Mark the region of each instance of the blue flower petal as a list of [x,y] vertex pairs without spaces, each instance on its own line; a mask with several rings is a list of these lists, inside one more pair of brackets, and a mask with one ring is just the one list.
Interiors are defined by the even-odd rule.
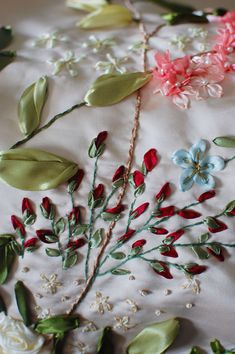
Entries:
[[206,141],[201,139],[202,140],[200,140],[190,148],[189,152],[191,156],[193,161],[197,163],[201,161],[204,158],[206,149]]
[[180,188],[183,192],[188,190],[192,187],[194,182],[193,178],[195,173],[195,169],[191,167],[186,169],[185,169],[182,173],[180,177]]
[[219,156],[207,156],[207,157],[203,159],[200,163],[200,167],[204,170],[211,171],[218,171],[222,170],[225,166],[225,162],[223,158]]
[[185,150],[182,149],[175,152],[172,157],[172,161],[177,165],[183,168],[188,168],[192,166],[193,162],[191,157],[189,153]]
[[206,188],[210,189],[214,188],[215,184],[214,178],[207,172],[205,170],[204,172],[200,172],[195,175],[193,179],[195,183],[202,187],[206,187]]

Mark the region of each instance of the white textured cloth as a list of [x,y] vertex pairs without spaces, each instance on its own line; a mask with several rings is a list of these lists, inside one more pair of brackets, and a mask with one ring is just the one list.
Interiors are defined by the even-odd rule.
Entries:
[[[125,265],[137,279],[129,281],[129,276],[107,276],[98,278],[77,311],[86,319],[95,323],[100,330],[106,325],[115,325],[114,316],[129,316],[131,325],[137,325],[127,331],[116,329],[119,335],[115,353],[124,353],[125,344],[147,324],[174,317],[181,318],[181,332],[169,353],[186,354],[194,343],[208,349],[210,338],[219,338],[228,349],[235,343],[234,332],[233,300],[235,296],[234,249],[229,249],[225,262],[221,263],[212,257],[204,262],[208,267],[208,271],[196,277],[200,280],[201,293],[196,295],[191,289],[183,289],[182,285],[187,281],[182,273],[172,269],[174,279],[168,280],[155,274],[149,266],[139,260]],[[49,1],[9,0],[0,4],[0,23],[13,26],[14,38],[11,48],[17,51],[17,59],[0,73],[1,134],[0,149],[6,150],[22,137],[17,122],[17,104],[24,89],[43,75],[49,75],[49,94],[43,113],[42,124],[54,115],[81,101],[90,84],[100,75],[94,68],[97,61],[105,58],[103,54],[95,54],[82,46],[92,32],[75,28],[75,22],[84,15],[65,7],[63,1]],[[187,150],[200,139],[208,140],[208,153],[228,158],[233,154],[233,150],[218,148],[211,142],[215,137],[233,134],[235,109],[234,105],[235,83],[234,74],[229,74],[223,82],[224,94],[223,98],[192,102],[190,110],[180,111],[169,98],[153,94],[154,82],[143,90],[143,101],[133,169],[140,168],[144,153],[151,148],[156,148],[160,159],[158,165],[146,180],[146,193],[138,199],[138,204],[146,201],[153,202],[154,196],[165,182],[169,181],[176,187],[167,204],[181,207],[193,201],[204,191],[196,186],[184,193],[178,190],[181,169],[172,163],[171,158],[174,151],[181,149]],[[101,131],[107,130],[109,134],[106,144],[106,150],[100,161],[98,169],[98,183],[104,183],[110,191],[112,175],[119,165],[125,164],[127,160],[135,107],[135,94],[115,106],[100,108],[82,108],[64,117],[47,130],[39,134],[24,146],[46,150],[77,162],[86,172],[85,179],[76,198],[77,203],[86,207],[87,197],[91,184],[93,160],[89,159],[87,152],[90,142]],[[49,258],[45,253],[43,244],[40,249],[18,261],[8,282],[2,286],[1,292],[8,300],[9,314],[18,317],[13,291],[15,280],[23,280],[33,293],[41,293],[43,298],[35,298],[38,306],[54,314],[65,313],[83,287],[74,285],[74,281],[84,277],[84,247],[79,250],[79,262],[74,268],[62,271],[60,258]],[[12,233],[10,218],[12,214],[20,215],[22,197],[28,197],[38,206],[44,196],[48,196],[58,207],[58,212],[62,214],[68,212],[70,204],[65,185],[48,192],[24,192],[0,183],[0,193],[1,233]],[[224,170],[215,174],[217,196],[198,208],[204,215],[214,215],[234,198],[234,163],[230,162]],[[126,56],[128,47],[141,39],[136,24],[123,29],[94,32],[99,37],[115,37],[118,43],[110,49],[113,56],[120,57]],[[149,66],[154,67],[153,51],[164,51],[169,48],[175,58],[185,54],[169,44],[170,39],[177,33],[184,35],[189,28],[197,25],[180,25],[164,28],[149,42],[153,50],[149,52]],[[46,61],[60,58],[68,50],[72,50],[78,56],[88,52],[89,56],[78,64],[78,76],[73,78],[66,72],[52,76],[53,67]],[[33,47],[32,43],[39,36],[57,29],[69,38],[69,42],[61,42],[52,49]],[[137,6],[143,14],[148,28],[152,29],[160,20],[157,7],[150,3],[139,2]],[[96,290],[109,297],[109,301],[114,309],[101,315],[89,307],[94,302]],[[79,340],[89,346],[87,353],[94,353],[99,331],[84,333],[79,329],[74,332],[75,343]],[[54,273],[58,275],[58,279],[62,284],[55,294],[46,293],[42,286],[41,273],[49,277]],[[227,231],[213,235],[215,240],[233,243],[235,227],[232,219],[223,219],[229,227]],[[139,54],[130,54],[130,60],[123,64],[129,71],[142,70]],[[193,261],[201,263],[189,249],[179,252],[178,264]],[[207,229],[203,226],[186,232],[183,241],[196,239]],[[39,216],[36,224],[31,227],[29,235],[33,237],[36,229],[50,227]],[[113,233],[115,239],[122,235],[125,228],[125,220],[118,222]],[[174,218],[170,225],[164,225],[171,230],[179,229],[184,223],[184,219]],[[133,315],[125,299],[131,299],[139,305],[140,310]],[[221,6],[221,1],[197,1],[197,6]],[[129,188],[123,202],[128,207],[132,200],[132,193]],[[154,236],[146,233],[139,236],[151,243],[155,242]],[[231,9],[234,5],[233,0],[224,0],[223,6]],[[140,289],[149,289],[150,294],[141,297]],[[135,227],[142,224],[144,217],[132,222]],[[68,353],[77,353],[76,348],[68,347]],[[164,289],[170,289],[169,295],[165,296]],[[162,310],[160,317],[155,314],[156,310]],[[67,301],[60,301],[63,296],[68,296]],[[194,304],[191,309],[186,308],[186,304]],[[28,272],[21,272],[27,266]],[[111,207],[116,204],[113,198]],[[214,25],[207,25],[210,30]]]

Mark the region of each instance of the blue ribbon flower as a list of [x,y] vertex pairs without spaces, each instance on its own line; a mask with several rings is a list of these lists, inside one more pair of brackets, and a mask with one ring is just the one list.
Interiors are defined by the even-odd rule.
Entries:
[[198,185],[202,187],[206,187],[208,189],[212,189],[215,185],[214,177],[209,174],[213,171],[218,171],[222,170],[225,166],[225,162],[223,158],[218,156],[210,156],[206,155],[206,140],[200,140],[191,147],[189,151],[183,150],[184,149],[178,150],[173,154],[172,159],[175,164],[179,166],[183,169],[180,179],[180,189],[183,191],[187,191],[193,186],[194,182]]

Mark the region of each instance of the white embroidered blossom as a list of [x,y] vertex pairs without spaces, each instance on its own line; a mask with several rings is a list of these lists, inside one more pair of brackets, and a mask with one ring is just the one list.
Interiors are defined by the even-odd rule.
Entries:
[[114,38],[110,37],[104,38],[105,39],[100,39],[97,37],[93,35],[89,36],[89,37],[87,42],[83,43],[83,47],[86,48],[91,48],[94,54],[102,51],[115,45],[116,45],[116,42]]
[[48,308],[42,309],[43,308],[39,306],[35,306],[35,308],[34,308],[37,314],[37,318],[40,319],[46,319],[51,317],[55,315],[51,310],[51,309]]
[[193,277],[188,277],[187,280],[188,281],[181,286],[184,289],[191,289],[194,294],[199,294],[201,290],[200,287],[200,281],[197,279]]
[[113,307],[113,305],[108,302],[109,298],[109,296],[103,296],[101,292],[97,291],[96,292],[96,300],[92,303],[91,303],[90,307],[96,311],[101,314],[104,314],[105,311],[112,311]]
[[199,50],[204,51],[209,48],[206,42],[206,41],[208,37],[208,31],[204,30],[201,26],[200,28],[189,28],[186,34],[180,35],[175,36],[170,42],[170,44],[177,47],[178,49],[183,50],[193,43],[194,40],[198,40],[197,41],[199,45]]
[[135,325],[131,325],[130,323],[130,319],[129,316],[125,316],[121,317],[117,316],[115,317],[114,318],[114,319],[116,323],[114,324],[114,328],[117,329],[121,329],[125,331],[129,330],[131,328],[135,327]]
[[96,70],[104,72],[106,74],[118,73],[122,74],[126,72],[126,68],[121,65],[125,63],[130,59],[126,56],[121,58],[116,58],[109,54],[110,53],[106,54],[107,61],[98,61],[95,66],[95,68]]
[[49,60],[48,63],[54,65],[54,68],[53,75],[57,75],[58,74],[62,71],[67,70],[72,77],[74,77],[78,75],[78,71],[77,64],[87,56],[83,55],[80,55],[82,56],[76,57],[75,54],[71,51],[69,51],[65,53],[64,57],[61,58],[56,60]]
[[43,35],[37,38],[33,41],[33,46],[36,47],[40,47],[53,48],[59,42],[68,42],[68,38],[57,31],[53,31],[55,32],[49,33],[43,34]]
[[42,287],[45,291],[47,293],[55,294],[57,292],[57,288],[62,286],[62,283],[56,279],[58,275],[54,273],[48,278],[44,273],[41,273],[40,276],[41,280],[43,281],[42,286]]
[[51,351],[43,347],[45,342],[45,338],[41,335],[26,327],[22,321],[16,320],[10,317],[5,315],[3,311],[0,314],[0,353],[5,354],[15,353],[20,354],[32,353],[33,354],[49,354]]
[[98,330],[98,327],[93,323],[95,322],[89,321],[84,322],[86,323],[82,323],[86,326],[83,328],[82,327],[82,332],[85,333],[90,332],[94,332]]
[[132,300],[130,299],[126,299],[125,301],[129,306],[130,304],[130,311],[134,313],[135,313],[139,310],[139,306]]
[[191,38],[185,35],[178,35],[174,37],[170,42],[170,44],[176,46],[178,49],[183,50],[187,47],[188,44],[192,42]]

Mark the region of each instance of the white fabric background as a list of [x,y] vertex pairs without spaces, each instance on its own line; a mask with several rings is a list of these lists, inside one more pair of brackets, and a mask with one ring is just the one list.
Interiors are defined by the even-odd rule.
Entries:
[[[233,346],[235,341],[234,332],[233,300],[235,296],[234,251],[230,250],[223,264],[211,258],[207,263],[210,269],[199,277],[201,284],[201,293],[197,296],[189,290],[184,290],[180,287],[185,281],[182,273],[174,272],[174,280],[169,281],[153,273],[145,264],[134,261],[127,266],[137,278],[134,282],[122,277],[107,276],[98,280],[78,310],[82,316],[95,322],[101,330],[104,325],[112,325],[114,316],[122,316],[128,314],[128,307],[124,301],[129,298],[137,302],[142,309],[134,315],[130,315],[131,323],[138,325],[126,333],[119,331],[116,353],[124,353],[125,343],[142,329],[146,324],[174,317],[181,318],[182,327],[178,338],[169,353],[186,354],[193,344],[199,344],[206,349],[211,338],[217,337],[228,347]],[[63,1],[48,1],[10,0],[0,4],[0,23],[13,26],[15,37],[11,47],[17,51],[18,56],[14,63],[0,73],[1,131],[0,149],[6,150],[21,137],[17,124],[17,103],[24,89],[39,77],[45,75],[49,75],[49,94],[47,103],[43,112],[43,123],[55,114],[81,101],[91,82],[99,75],[93,68],[97,57],[93,54],[81,64],[78,78],[70,78],[68,74],[52,77],[52,67],[45,62],[51,58],[63,55],[66,49],[73,49],[79,56],[83,51],[81,45],[91,33],[74,28],[74,25],[81,13],[65,8]],[[134,168],[139,168],[143,154],[152,147],[156,147],[160,158],[160,163],[147,179],[147,193],[138,201],[152,201],[155,194],[166,181],[170,181],[177,187],[181,170],[170,161],[173,152],[181,148],[187,149],[202,137],[210,142],[217,136],[230,134],[234,127],[234,105],[235,79],[230,74],[223,83],[225,96],[221,99],[211,99],[204,102],[193,102],[191,110],[181,111],[173,105],[170,99],[154,95],[152,84],[144,90],[144,102],[140,119],[140,127],[135,155]],[[53,126],[30,141],[25,147],[40,148],[78,162],[79,166],[87,171],[77,202],[85,206],[91,175],[93,161],[87,157],[87,151],[90,141],[102,130],[108,130],[107,149],[100,162],[98,180],[108,186],[113,173],[119,165],[126,162],[134,114],[135,97],[132,96],[120,104],[105,108],[83,108],[72,113],[59,121]],[[33,292],[41,291],[40,273],[50,274],[56,272],[63,285],[55,295],[46,294],[36,302],[43,308],[49,308],[55,313],[65,312],[69,306],[70,301],[63,303],[59,299],[64,295],[75,296],[78,289],[72,284],[73,280],[83,276],[83,264],[79,265],[67,271],[61,271],[60,260],[46,257],[42,246],[41,250],[26,256],[24,260],[20,260],[16,271],[1,291],[8,299],[11,314],[17,316],[16,306],[13,294],[14,281],[22,279]],[[1,233],[12,232],[10,218],[12,214],[20,214],[22,197],[28,197],[39,205],[42,197],[46,195],[52,199],[62,213],[70,208],[69,200],[64,185],[55,190],[42,193],[20,191],[0,183],[0,193]],[[216,174],[218,198],[210,200],[200,209],[207,215],[213,215],[229,201],[234,199],[234,164],[231,163],[225,170]],[[127,47],[140,38],[137,28],[133,25],[128,28],[104,32],[99,31],[97,35],[104,36],[111,35],[117,37],[120,42],[112,51],[117,56],[125,55]],[[71,42],[52,49],[32,48],[33,39],[55,29],[60,29],[71,38]],[[188,26],[165,27],[159,34],[159,38],[151,39],[151,47],[164,51],[168,46],[169,38],[178,31],[182,34]],[[114,305],[113,311],[102,316],[90,310],[90,304],[94,299],[96,290],[100,290]],[[168,203],[183,206],[188,202],[192,201],[203,191],[194,186],[189,192],[183,193],[176,189]],[[139,3],[138,7],[144,14],[147,24],[152,28],[159,20],[156,5]],[[78,329],[75,336],[90,346],[89,353],[94,353],[94,346],[99,332],[84,334]],[[233,242],[235,229],[233,220],[225,221],[231,227],[228,231],[214,235],[215,239]],[[209,153],[230,157],[234,151],[217,148],[211,144]],[[127,64],[128,70],[141,70],[138,55],[133,55],[134,60]],[[196,260],[190,251],[182,251],[179,260],[183,262]],[[197,1],[197,6],[221,6],[221,1]],[[183,237],[190,239],[197,237],[205,228],[191,230]],[[123,223],[119,221],[114,232],[115,237],[122,234],[124,228]],[[37,223],[32,229],[32,237],[36,228],[45,228],[45,222],[39,217]],[[149,289],[153,292],[144,298],[140,296],[137,289]],[[183,221],[176,218],[172,225],[172,230],[181,226]],[[224,0],[222,6],[230,8],[234,6],[233,0]],[[166,312],[158,317],[153,313],[159,308]],[[171,295],[165,297],[163,292],[166,288],[172,291]],[[194,307],[190,310],[185,308],[185,303],[193,303]],[[20,272],[25,265],[31,269],[28,273]],[[125,199],[126,206],[130,203],[130,190]],[[172,48],[171,50],[175,56],[181,55]],[[145,218],[137,220],[136,224],[141,223]],[[142,236],[147,239],[152,236],[147,234]],[[150,61],[153,65],[152,55],[150,51]]]

